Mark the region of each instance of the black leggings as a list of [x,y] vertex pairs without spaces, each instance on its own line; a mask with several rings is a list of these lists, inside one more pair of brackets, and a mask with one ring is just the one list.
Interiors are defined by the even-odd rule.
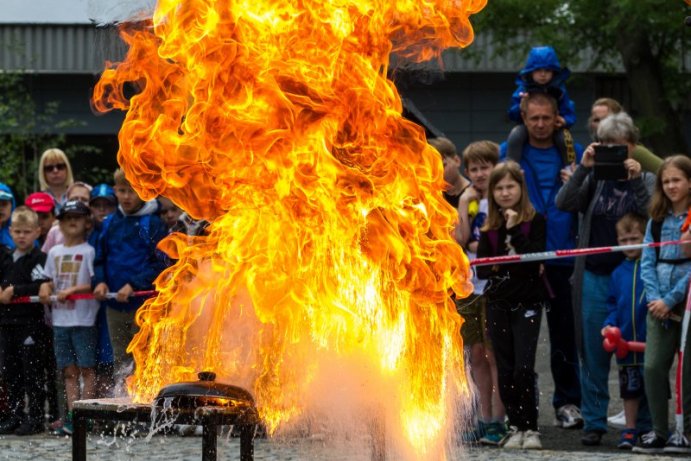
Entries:
[[519,431],[537,430],[538,412],[538,400],[534,367],[542,313],[543,303],[534,303],[513,305],[490,303],[487,308],[487,325],[497,363],[499,392],[506,409],[510,425],[516,427]]

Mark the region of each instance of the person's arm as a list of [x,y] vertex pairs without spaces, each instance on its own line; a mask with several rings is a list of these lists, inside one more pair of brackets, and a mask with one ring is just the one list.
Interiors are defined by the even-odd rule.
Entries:
[[[478,258],[494,256],[491,252],[488,235],[486,231],[482,231],[480,235],[480,239],[478,244],[477,253]],[[476,274],[479,279],[488,279],[492,274],[496,272],[495,266],[479,266],[475,268],[476,270]]]
[[511,238],[511,244],[518,254],[524,254],[538,252],[544,252],[546,248],[546,222],[544,217],[540,214],[536,213],[531,224],[529,236],[525,236],[521,230],[521,225],[517,225],[507,229],[507,233]]
[[655,186],[655,175],[651,173],[648,172],[640,174],[642,175],[631,180],[631,184],[633,189],[637,213],[643,216],[647,216],[649,205]]
[[165,269],[165,257],[161,251],[157,249],[158,243],[169,234],[164,223],[158,217],[151,217],[148,242],[148,255],[147,262],[140,268],[132,273],[129,282],[133,290],[142,290],[149,289],[158,275]]
[[17,284],[13,286],[13,297],[33,296],[38,295],[41,284],[51,280],[46,273],[44,268],[46,264],[46,255],[42,253],[33,261],[34,264],[31,271],[31,281],[23,284]]
[[639,162],[644,170],[652,173],[657,174],[658,171],[663,162],[663,159],[659,157],[652,152],[644,146],[639,144],[634,147],[632,154],[632,158]]
[[575,107],[574,103],[570,98],[564,86],[562,89],[563,96],[560,100],[558,109],[560,115],[564,118],[565,122],[565,127],[570,128],[575,123],[576,119]]
[[555,198],[555,203],[558,208],[563,211],[576,212],[584,212],[587,208],[591,199],[589,191],[593,179],[591,173],[594,162],[594,146],[592,143],[584,152],[581,161],[567,182],[563,184]]
[[507,113],[510,120],[517,123],[522,123],[522,119],[521,115],[520,104],[522,98],[521,95],[525,93],[525,88],[521,85],[519,85],[512,95],[509,109]]
[[458,212],[459,222],[455,229],[456,233],[455,237],[457,241],[461,246],[465,247],[470,238],[471,226],[469,211],[470,204],[474,201],[478,201],[481,199],[481,195],[471,184],[463,192],[459,199]]
[[[659,284],[657,272],[657,254],[655,248],[644,247],[642,251],[641,266],[641,277],[643,281],[645,289],[647,302],[651,302],[660,299],[661,295],[659,289]],[[644,240],[644,244],[648,244],[653,242],[651,228],[652,220],[649,220],[646,229]]]

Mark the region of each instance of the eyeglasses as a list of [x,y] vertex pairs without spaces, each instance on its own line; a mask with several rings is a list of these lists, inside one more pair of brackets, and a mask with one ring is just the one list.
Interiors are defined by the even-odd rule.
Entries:
[[47,172],[56,171],[62,171],[66,169],[67,167],[65,163],[57,163],[59,164],[45,165],[44,166],[44,172],[49,173]]

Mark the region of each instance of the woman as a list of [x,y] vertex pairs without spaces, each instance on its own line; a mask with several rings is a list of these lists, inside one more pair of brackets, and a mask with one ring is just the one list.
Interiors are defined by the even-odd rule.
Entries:
[[[644,216],[648,214],[648,205],[655,183],[655,174],[642,171],[641,164],[632,157],[638,141],[638,130],[629,116],[622,111],[602,119],[597,129],[597,142],[590,144],[584,153],[580,164],[556,196],[556,205],[560,210],[582,213],[579,234],[579,248],[617,246],[617,239],[615,223],[624,215],[631,212]],[[611,354],[604,351],[600,331],[607,315],[607,298],[611,272],[625,257],[620,253],[611,252],[577,259],[574,270],[574,308],[580,312],[580,326],[582,330],[582,352],[581,375],[582,401],[581,409],[585,422],[584,435],[580,441],[585,445],[599,445],[603,434],[607,431],[608,381]],[[626,170],[626,180],[598,180],[594,178],[595,148],[599,143],[606,144],[625,145],[628,152],[628,158],[624,160],[622,167]]]
[[42,153],[39,163],[38,175],[41,191],[48,193],[54,198],[56,204],[56,208],[55,212],[58,213],[63,204],[67,201],[67,190],[74,182],[72,170],[70,163],[65,153],[61,150],[57,148],[51,148]]

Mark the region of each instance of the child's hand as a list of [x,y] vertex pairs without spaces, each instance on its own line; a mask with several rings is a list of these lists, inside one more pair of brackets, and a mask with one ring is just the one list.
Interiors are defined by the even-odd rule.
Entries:
[[117,293],[116,297],[116,301],[123,303],[128,301],[128,299],[132,294],[134,291],[130,284],[128,283],[123,286]]
[[13,286],[10,286],[4,289],[0,288],[0,303],[4,304],[8,304],[11,300],[14,294]]
[[471,186],[466,188],[462,194],[459,200],[465,203],[470,203],[473,201],[479,201],[482,197],[481,193],[477,189],[471,185]]
[[106,296],[109,290],[107,284],[102,282],[98,284],[95,288],[93,292],[93,294],[96,300],[102,301],[106,299]]
[[517,225],[518,217],[518,213],[515,211],[511,209],[507,209],[505,210],[504,211],[504,218],[506,221],[506,225],[507,229],[513,228],[513,227]]
[[555,123],[556,128],[559,129],[565,126],[566,125],[566,121],[565,120],[562,116],[558,115],[557,115]]
[[66,289],[68,290],[63,290],[59,291],[56,295],[57,300],[61,302],[63,302],[67,301],[67,297],[72,294],[72,290]]
[[667,306],[662,299],[658,299],[648,303],[647,306],[650,314],[655,318],[660,320],[664,320],[668,319],[671,313],[670,309]]
[[50,283],[46,282],[47,283],[42,283],[39,289],[39,299],[41,303],[46,304],[50,304],[50,297],[52,294],[52,287]]
[[527,97],[528,95],[528,93],[526,92],[520,92],[519,95],[520,98],[523,99]]
[[560,172],[560,177],[562,181],[563,184],[567,183],[570,179],[574,172],[576,167],[575,162],[572,162],[571,164],[563,168]]

